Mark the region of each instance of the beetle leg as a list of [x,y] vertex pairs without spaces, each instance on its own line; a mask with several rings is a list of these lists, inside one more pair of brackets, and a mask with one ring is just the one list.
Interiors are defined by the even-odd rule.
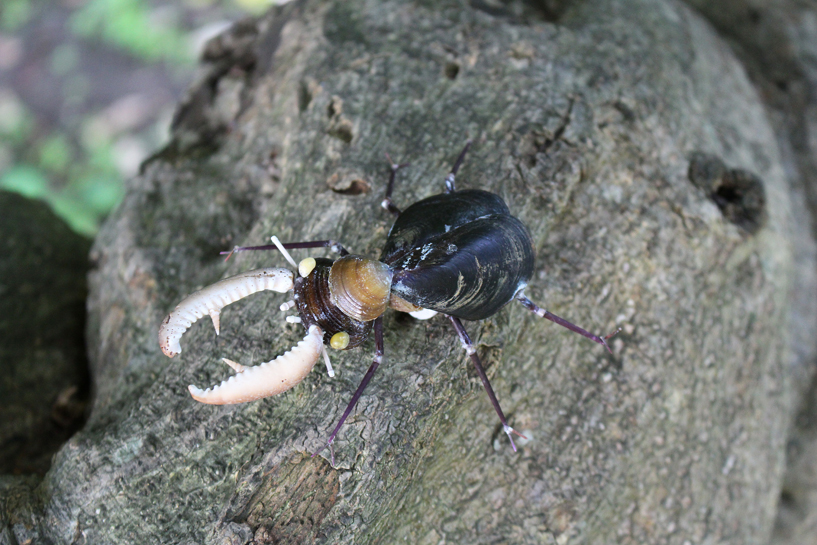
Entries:
[[446,176],[445,181],[445,193],[451,193],[456,190],[455,185],[455,178],[457,173],[472,142],[469,138],[466,143],[464,148],[458,157],[450,173]]
[[399,216],[401,212],[399,208],[394,205],[391,198],[394,186],[396,174],[399,169],[408,166],[410,163],[404,163],[400,164],[394,163],[388,153],[386,153],[386,157],[389,162],[391,171],[389,180],[384,198],[381,203],[381,207],[393,214],[395,217]]
[[612,351],[606,341],[618,333],[620,328],[605,337],[601,337],[591,333],[560,317],[555,315],[544,309],[538,306],[525,296],[523,292],[519,292],[516,297],[523,305],[538,316],[549,320],[555,323],[587,338],[602,345],[612,354]]
[[[332,444],[340,429],[346,420],[350,415],[355,406],[383,359],[384,349],[382,315],[374,320],[373,328],[375,337],[376,351],[374,359],[336,426],[332,432],[326,444],[311,455],[314,457],[328,447],[331,449]],[[334,466],[334,454],[332,451],[331,458],[332,465]]]
[[[318,241],[293,242],[280,244],[282,247],[289,250],[294,249],[324,248],[328,248],[332,251],[337,253],[342,256],[349,253],[339,242],[332,240],[322,240]],[[262,250],[278,250],[279,248],[274,244],[244,247],[235,246],[232,250],[220,252],[220,255],[226,255],[225,262],[236,252]]]
[[511,435],[514,434],[525,439],[527,438],[515,430],[508,424],[506,419],[481,363],[480,359],[462,323],[458,318],[448,315],[459,337],[463,347],[471,359],[493,406],[503,426],[503,430],[508,436],[514,452],[518,451]]

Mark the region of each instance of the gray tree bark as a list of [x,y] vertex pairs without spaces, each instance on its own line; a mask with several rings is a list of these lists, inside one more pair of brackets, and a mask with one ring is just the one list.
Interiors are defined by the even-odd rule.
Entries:
[[[794,197],[806,200],[812,219],[817,208],[817,157],[812,143],[817,132],[817,50],[817,29],[814,4],[786,0],[771,2],[747,0],[729,0],[713,3],[692,0],[688,2],[708,18],[736,53],[763,99],[781,151],[781,161],[794,190]],[[817,544],[817,382],[812,375],[812,380],[799,382],[801,388],[807,388],[790,433],[787,446],[787,463],[772,544]],[[802,361],[813,361],[813,357],[802,353]],[[812,233],[816,230],[812,220]]]
[[[815,315],[815,248],[798,170],[793,170],[759,94],[732,51],[697,13],[678,2],[633,0],[564,3],[309,1],[291,2],[260,19],[242,22],[208,47],[201,77],[178,112],[172,145],[147,163],[94,245],[88,335],[95,390],[88,424],[60,450],[44,480],[3,480],[6,542],[111,543],[767,543],[773,530],[783,476],[787,433],[813,370]],[[322,446],[371,360],[373,346],[332,355],[338,375],[332,380],[319,370],[281,397],[235,406],[209,407],[190,400],[185,386],[215,384],[229,374],[220,357],[256,364],[290,348],[300,335],[278,312],[281,296],[258,295],[225,309],[218,338],[208,323],[197,324],[184,336],[182,356],[170,361],[160,353],[155,335],[159,322],[182,297],[220,278],[257,267],[286,264],[278,254],[238,254],[226,265],[217,252],[238,245],[264,244],[272,233],[284,240],[337,239],[354,252],[377,257],[392,219],[378,207],[387,176],[384,154],[412,165],[399,173],[394,199],[400,207],[443,190],[442,180],[467,138],[475,139],[458,184],[498,192],[534,235],[538,271],[526,294],[546,308],[600,334],[622,326],[610,357],[598,346],[511,305],[482,323],[466,323],[509,420],[530,439],[514,454],[447,320],[421,322],[386,314],[386,359],[336,442],[336,465],[310,454]]]

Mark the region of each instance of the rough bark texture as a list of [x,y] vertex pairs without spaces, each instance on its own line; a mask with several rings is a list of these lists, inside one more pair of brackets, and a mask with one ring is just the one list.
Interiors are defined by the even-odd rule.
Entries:
[[[815,262],[808,214],[796,191],[801,176],[779,152],[782,128],[775,129],[739,61],[699,14],[676,2],[639,0],[501,5],[493,3],[338,1],[294,1],[259,21],[246,21],[208,47],[204,72],[177,116],[174,143],[148,163],[95,243],[88,332],[95,391],[88,425],[59,452],[45,480],[4,480],[5,540],[75,543],[393,543],[767,543],[773,529],[783,475],[787,432],[812,372]],[[386,360],[336,442],[336,466],[310,454],[322,445],[368,365],[373,346],[333,356],[339,375],[331,381],[321,370],[278,398],[231,407],[199,406],[187,396],[186,385],[218,383],[230,371],[217,360],[224,355],[246,363],[263,361],[293,345],[300,333],[281,319],[278,296],[256,296],[226,309],[219,338],[205,322],[185,335],[182,356],[170,361],[157,349],[156,326],[182,296],[232,273],[284,261],[277,255],[240,254],[224,265],[217,251],[238,244],[263,244],[272,233],[287,241],[335,238],[355,252],[377,256],[391,220],[378,206],[387,174],[384,153],[412,165],[400,173],[394,200],[401,206],[442,190],[442,179],[468,137],[475,139],[458,184],[498,192],[533,233],[539,270],[526,294],[552,311],[600,333],[622,326],[609,357],[599,346],[535,318],[517,304],[480,323],[467,323],[508,417],[529,438],[514,455],[447,321],[420,322],[391,313],[386,316]]]
[[[813,145],[817,128],[817,15],[814,4],[785,0],[770,2],[751,0],[726,0],[718,3],[690,0],[689,2],[712,22],[720,34],[725,37],[743,63],[765,104],[781,150],[781,159],[796,197],[802,194],[813,219],[817,206],[817,157]],[[799,388],[807,388],[787,444],[787,466],[772,544],[817,544],[817,380],[805,378],[797,383]],[[804,353],[803,362],[814,358]],[[812,221],[812,234],[816,228]]]

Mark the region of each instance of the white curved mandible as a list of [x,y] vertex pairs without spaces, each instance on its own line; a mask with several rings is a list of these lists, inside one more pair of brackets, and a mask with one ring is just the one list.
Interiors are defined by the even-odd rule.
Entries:
[[271,290],[283,293],[293,288],[295,275],[290,270],[282,268],[265,268],[247,272],[219,281],[192,294],[183,300],[163,321],[158,332],[159,345],[166,356],[172,357],[181,352],[180,340],[185,331],[197,320],[205,315],[210,315],[217,334],[220,326],[219,316],[220,310],[229,304],[262,290]]
[[293,387],[303,380],[312,369],[320,357],[323,347],[323,332],[317,325],[311,325],[305,338],[289,351],[271,361],[250,367],[240,365],[225,358],[225,362],[236,370],[237,374],[204,391],[192,384],[188,388],[193,398],[200,402],[210,404],[233,404],[251,401],[281,393]]

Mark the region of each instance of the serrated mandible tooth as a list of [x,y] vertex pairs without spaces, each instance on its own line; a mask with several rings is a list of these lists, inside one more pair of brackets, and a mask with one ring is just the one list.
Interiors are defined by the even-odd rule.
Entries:
[[220,311],[216,309],[211,309],[208,313],[211,319],[217,335],[219,335],[220,331]]
[[323,332],[318,326],[312,325],[303,340],[289,351],[271,361],[254,366],[241,366],[241,371],[225,380],[218,385],[204,391],[194,386],[189,387],[192,397],[198,401],[209,404],[233,404],[251,401],[281,393],[297,385],[312,369],[319,358],[323,349]]
[[[212,317],[214,313],[218,314],[223,307],[257,291],[271,290],[283,293],[293,288],[294,275],[290,270],[281,268],[266,268],[247,272],[219,281],[192,294],[186,298],[163,320],[158,332],[159,345],[165,355],[172,357],[181,352],[180,340],[184,333],[193,323],[206,314]],[[217,319],[213,319],[214,326],[218,334],[220,326]],[[265,279],[261,283],[258,279]]]

